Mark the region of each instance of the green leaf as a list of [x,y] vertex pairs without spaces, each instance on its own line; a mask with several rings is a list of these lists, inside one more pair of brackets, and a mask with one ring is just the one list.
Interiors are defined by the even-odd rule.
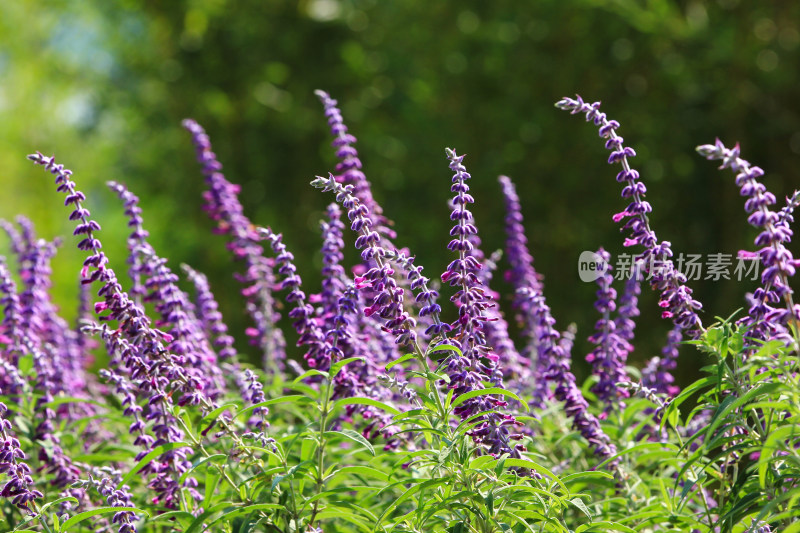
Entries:
[[204,503],[207,505],[211,504],[213,495],[215,491],[222,476],[222,474],[215,469],[207,468],[205,479]]
[[636,530],[617,522],[605,521],[601,521],[597,522],[594,522],[590,524],[583,524],[575,529],[575,533],[579,533],[597,531],[607,532],[610,531],[616,531],[626,533],[637,533]]
[[351,357],[339,361],[333,364],[330,369],[329,372],[330,379],[333,379],[341,370],[345,366],[350,363],[357,361],[364,361],[364,357]]
[[272,405],[284,403],[306,403],[314,401],[303,395],[289,395],[264,401],[250,406],[242,410],[235,415],[232,420],[235,420],[251,413],[256,409],[262,407],[266,407]]
[[395,366],[403,363],[407,361],[415,358],[415,354],[406,354],[396,360],[389,363],[385,366],[385,370],[388,371]]
[[558,476],[546,468],[530,460],[517,458],[505,458],[505,468],[518,467],[527,468],[544,475],[552,480],[561,487],[565,494],[569,494],[570,493],[568,489]]
[[326,380],[330,380],[330,376],[328,372],[321,371],[316,369],[310,369],[294,379],[293,382],[296,383],[304,381],[307,378],[315,376],[323,376]]
[[526,410],[530,410],[526,402],[521,399],[514,393],[504,389],[496,387],[490,387],[490,388],[475,390],[465,393],[459,396],[452,402],[451,407],[454,408],[468,400],[477,397],[491,395],[499,395],[512,398],[520,403]]
[[775,453],[786,447],[786,442],[796,438],[800,429],[794,425],[781,427],[770,433],[760,452],[760,456],[758,462],[758,473],[759,483],[762,489],[766,489],[766,474],[768,466],[771,462],[783,459]]
[[44,403],[43,406],[48,407],[55,408],[61,405],[66,404],[76,403],[83,404],[89,404],[97,406],[104,408],[108,408],[108,405],[99,402],[94,400],[84,398],[72,397],[58,397],[51,401]]
[[258,504],[253,504],[242,507],[240,507],[224,513],[222,515],[207,523],[206,527],[201,531],[205,532],[210,530],[211,526],[226,518],[232,518],[239,515],[269,509],[269,510],[284,509],[282,505],[270,503],[262,503]]
[[482,455],[475,458],[470,461],[468,468],[472,470],[477,470],[482,466],[492,462],[495,460],[491,455]]
[[752,389],[740,397],[730,396],[726,397],[712,417],[707,430],[707,435],[712,435],[715,430],[725,419],[727,415],[748,402],[755,397],[762,394],[767,395],[774,393],[777,390],[784,387],[783,383],[772,382],[768,382]]
[[443,484],[451,480],[448,478],[435,478],[419,483],[415,483],[409,488],[396,500],[389,505],[379,517],[374,527],[376,531],[386,516],[388,516],[391,512],[417,492],[421,490]]
[[102,507],[80,513],[68,519],[62,526],[62,530],[66,531],[71,527],[85,520],[94,516],[111,513],[126,512],[133,512],[137,514],[143,514],[149,518],[149,513],[141,509],[134,507]]
[[584,482],[589,484],[593,483],[596,479],[614,480],[614,476],[606,472],[596,471],[585,471],[576,473],[564,475],[561,479],[563,483],[567,486]]
[[367,405],[379,408],[380,409],[393,415],[402,415],[403,413],[396,408],[388,404],[371,398],[363,397],[354,397],[350,398],[343,398],[335,401],[333,409],[344,406],[351,405]]
[[142,458],[123,478],[118,485],[117,488],[118,489],[127,484],[129,480],[136,476],[139,472],[141,468],[148,464],[155,458],[166,452],[179,448],[191,448],[191,444],[184,442],[174,442],[166,443],[155,448]]
[[441,344],[437,346],[428,350],[426,355],[432,359],[438,361],[447,357],[447,354],[437,357],[431,357],[430,354],[438,352],[447,351],[452,351],[461,356],[463,355],[462,351],[457,347],[453,345],[449,344]]
[[375,451],[373,447],[366,438],[365,438],[359,433],[353,430],[349,429],[343,429],[339,431],[327,431],[326,434],[340,435],[361,445],[367,449],[372,456],[375,456]]
[[[170,522],[171,519],[175,519],[181,524],[181,528],[184,529],[188,527],[195,518],[195,516],[186,511],[175,510],[177,511],[171,511],[157,515],[156,520],[174,528],[175,524]],[[155,521],[148,521],[146,525],[150,526],[155,524]]]
[[179,485],[183,485],[183,483],[188,476],[196,469],[204,464],[208,463],[217,464],[224,461],[228,458],[228,454],[214,454],[209,456],[201,458],[194,463],[193,466],[183,473],[179,479]]
[[569,500],[568,501],[586,515],[590,520],[592,517],[592,515],[585,503],[580,498],[576,497]]
[[331,476],[333,478],[348,474],[356,474],[361,476],[375,478],[386,482],[389,478],[389,475],[381,470],[365,466],[348,466],[337,469]]
[[24,375],[28,373],[32,369],[34,365],[34,359],[32,355],[28,354],[22,356],[18,358],[18,362],[17,367],[20,374]]
[[228,402],[211,411],[204,416],[198,425],[202,427],[206,423],[216,419],[218,415],[227,410],[231,410],[235,411],[241,408],[243,402],[238,401]]

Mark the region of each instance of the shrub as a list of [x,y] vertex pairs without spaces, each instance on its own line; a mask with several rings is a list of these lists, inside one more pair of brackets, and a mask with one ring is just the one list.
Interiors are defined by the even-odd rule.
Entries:
[[[201,126],[186,120],[205,179],[204,207],[235,261],[245,308],[253,322],[246,335],[263,363],[256,369],[236,350],[205,275],[184,264],[185,281],[149,243],[137,197],[119,182],[108,183],[121,200],[131,228],[127,278],[118,277],[101,248],[100,230],[68,169],[38,152],[28,157],[53,175],[86,256],[80,275],[82,289],[77,327],[61,318],[49,295],[49,265],[58,244],[37,238],[29,220],[2,224],[11,241],[17,275],[0,261],[3,318],[0,333],[0,473],[4,531],[232,532],[403,531],[491,532],[498,531],[796,531],[798,462],[798,309],[789,282],[798,264],[787,249],[798,192],[781,208],[759,180],[764,173],[718,141],[697,151],[735,173],[750,224],[758,228],[754,252],[740,252],[740,260],[760,261],[762,286],[748,296],[748,312],[704,326],[686,276],[672,260],[671,243],[659,240],[649,224],[645,185],[629,162],[636,154],[617,133],[619,124],[579,97],[562,99],[556,107],[582,115],[600,129],[628,205],[612,217],[628,235],[623,243],[636,252],[626,270],[614,273],[606,250],[590,254],[599,318],[590,337],[592,376],[581,386],[570,369],[576,327],[559,330],[546,302],[543,277],[534,270],[513,181],[499,177],[506,200],[505,276],[514,290],[505,314],[492,287],[501,254],[485,255],[469,205],[474,203],[463,155],[447,148],[451,180],[449,266],[435,282],[426,277],[375,201],[336,101],[319,91],[339,162],[333,172],[310,183],[335,198],[322,222],[322,287],[306,294],[294,258],[278,232],[251,223],[237,199],[239,188],[227,180]],[[642,280],[658,292],[662,317],[674,324],[661,354],[639,369],[628,366]],[[681,343],[707,359],[703,377],[681,391],[672,377]],[[282,307],[298,336],[298,350],[286,350],[279,312]],[[344,266],[345,226],[349,225],[361,263]],[[447,292],[457,318],[450,323],[443,318],[439,291]],[[87,370],[96,355],[108,361],[97,376]],[[618,299],[614,281],[627,279]]]

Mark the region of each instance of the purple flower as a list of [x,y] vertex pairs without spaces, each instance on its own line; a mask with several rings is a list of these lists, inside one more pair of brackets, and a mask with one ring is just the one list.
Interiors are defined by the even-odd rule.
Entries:
[[[778,214],[768,207],[776,203],[776,199],[758,179],[765,173],[762,169],[739,157],[740,149],[738,144],[732,149],[726,148],[718,138],[714,144],[698,146],[697,151],[709,160],[722,160],[721,169],[728,168],[736,174],[735,181],[742,196],[747,197],[745,208],[749,223],[762,231],[755,239],[758,255],[764,267],[761,279],[763,286],[753,292],[748,316],[740,320],[739,324],[748,326],[749,348],[753,348],[758,342],[774,338],[789,342],[791,337],[787,327],[800,318],[800,305],[793,304],[793,292],[787,280],[795,274],[800,261],[796,260],[784,244],[791,240],[792,234],[789,224],[794,207],[799,199],[797,193],[787,201],[788,205]],[[782,300],[784,304],[783,310],[773,306]],[[755,254],[740,252],[740,256],[750,256]]]
[[650,360],[642,371],[642,384],[646,387],[654,389],[657,392],[673,397],[679,392],[679,388],[674,384],[675,379],[671,372],[676,369],[679,352],[678,348],[683,339],[682,329],[678,326],[676,326],[668,333],[667,342],[662,349],[661,353],[661,357],[656,356],[650,359]]
[[593,368],[593,373],[598,377],[598,381],[591,389],[605,405],[603,415],[606,416],[612,410],[620,411],[624,406],[621,399],[629,396],[627,391],[618,387],[616,383],[628,381],[625,369],[625,363],[631,347],[627,340],[619,335],[615,321],[611,319],[611,315],[616,309],[616,292],[612,286],[613,280],[612,268],[610,264],[610,254],[601,248],[595,254],[596,258],[606,265],[606,270],[597,279],[599,289],[596,294],[595,308],[601,315],[595,326],[595,332],[588,340],[597,347],[585,357]]
[[539,292],[543,291],[542,276],[533,268],[533,259],[527,246],[520,201],[514,183],[507,176],[500,176],[499,179],[504,197],[506,213],[505,220],[506,243],[505,247],[507,260],[511,268],[505,272],[505,278],[513,287],[512,307],[515,311],[515,318],[521,329],[521,334],[525,341],[525,345],[520,353],[520,360],[528,362],[529,370],[524,368],[518,382],[526,389],[531,390],[531,400],[534,406],[542,409],[547,394],[544,374],[549,366],[549,362],[540,358],[544,352],[538,348],[539,333],[537,327],[537,322],[530,300],[524,296],[529,290]]
[[123,201],[130,219],[128,224],[135,228],[128,240],[130,255],[129,264],[135,264],[139,267],[130,273],[135,280],[134,286],[144,301],[153,303],[161,318],[157,325],[167,330],[171,338],[167,349],[177,356],[179,360],[185,361],[199,379],[203,382],[206,393],[211,399],[217,397],[225,386],[216,359],[216,354],[211,348],[199,321],[195,316],[187,295],[177,287],[178,278],[167,265],[167,260],[159,257],[146,239],[147,234],[142,227],[141,210],[138,206],[138,198],[123,185],[114,181],[106,183]]
[[347,211],[347,216],[351,223],[351,229],[358,234],[355,245],[361,252],[362,259],[366,262],[372,261],[375,265],[355,280],[358,286],[363,287],[369,286],[375,295],[371,304],[363,312],[368,316],[375,315],[385,320],[384,328],[393,335],[397,345],[413,344],[416,342],[415,321],[403,308],[404,292],[397,284],[392,276],[394,272],[384,260],[386,250],[379,245],[381,239],[379,234],[373,230],[368,208],[353,195],[353,185],[341,185],[331,173],[328,178],[318,177],[311,182],[312,186],[327,191],[333,191],[336,195],[336,199]]
[[[142,299],[146,294],[143,277],[150,276],[140,250],[146,243],[150,233],[143,228],[142,209],[138,204],[139,198],[126,189],[124,185],[110,180],[107,184],[124,202],[125,214],[128,218],[128,225],[132,230],[127,241],[129,256],[127,261],[129,266],[129,275],[132,281],[132,285],[129,293],[137,304],[141,304]],[[92,229],[97,231],[98,227]]]
[[31,501],[43,497],[42,493],[34,488],[34,483],[29,466],[23,461],[27,457],[20,448],[20,442],[12,435],[12,425],[7,418],[7,408],[4,403],[0,403],[0,473],[6,474],[7,481],[0,491],[0,496],[11,499],[12,503],[32,516],[36,514],[28,505]]
[[[112,365],[126,368],[140,395],[149,398],[146,420],[153,421],[152,431],[156,438],[151,444],[155,447],[167,442],[179,442],[183,436],[168,408],[174,392],[178,404],[201,404],[205,413],[217,407],[204,393],[202,381],[184,368],[182,359],[166,350],[163,343],[173,341],[170,335],[151,327],[150,322],[141,307],[137,306],[122,289],[113,270],[107,267],[107,258],[101,250],[102,244],[94,236],[94,230],[89,229],[78,247],[90,252],[81,271],[82,283],[89,284],[99,280],[102,285],[97,294],[104,299],[94,305],[96,313],[108,312],[100,320],[116,320],[118,328],[112,331],[106,324],[102,327],[88,326],[89,330],[101,335],[112,355]],[[158,461],[153,461],[143,470],[155,474],[148,485],[158,493],[157,501],[162,501],[168,508],[177,506],[180,488],[177,481],[192,465],[187,459],[188,448],[177,448],[163,454]],[[46,157],[38,152],[27,157],[54,175],[58,191],[66,194],[65,204],[74,206],[70,218],[82,226],[92,228],[89,211],[82,206],[84,195],[76,190],[71,171],[56,163],[52,157]],[[197,483],[192,477],[183,482],[197,501],[202,499],[192,486]],[[144,449],[138,457],[146,455],[151,449]]]
[[391,239],[395,238],[395,232],[390,229],[391,222],[382,214],[382,208],[373,198],[370,184],[361,169],[362,165],[355,147],[356,138],[348,133],[348,129],[343,121],[340,109],[337,106],[337,101],[333,99],[324,91],[318,90],[314,92],[322,103],[334,140],[332,144],[337,150],[336,154],[340,161],[335,168],[339,182],[353,186],[353,194],[368,210],[373,230],[377,231],[382,237],[381,245],[388,249],[393,248],[390,243]]
[[323,341],[324,335],[314,316],[314,308],[307,303],[305,294],[301,289],[302,281],[294,264],[294,257],[282,241],[282,235],[274,233],[270,228],[258,228],[259,237],[268,241],[274,254],[278,274],[283,278],[280,284],[280,289],[289,291],[284,300],[295,306],[287,315],[293,320],[292,324],[299,336],[297,346],[306,346],[308,351],[303,355],[310,366],[314,367],[313,361],[317,363]]
[[[12,367],[16,368],[21,350],[21,340],[24,334],[22,327],[22,311],[16,285],[8,270],[4,260],[0,260],[0,291],[2,295],[0,302],[3,307],[3,319],[0,325],[0,340],[5,346],[1,359],[8,362]],[[19,392],[16,388],[12,389],[6,388],[12,383],[3,381],[2,390],[7,394]]]
[[449,329],[449,325],[442,322],[440,316],[441,308],[437,301],[439,292],[428,287],[429,279],[422,274],[423,266],[414,265],[415,257],[409,257],[404,251],[394,250],[384,250],[384,258],[401,268],[405,271],[410,290],[418,292],[414,300],[420,307],[418,317],[430,321],[425,331],[425,335],[437,335],[446,334]]
[[[640,264],[635,264],[631,269],[630,275],[625,284],[623,294],[619,301],[618,313],[614,321],[619,336],[630,343],[634,339],[635,318],[639,316],[638,301],[638,297],[641,292],[641,283],[642,277]],[[634,348],[630,345],[629,351]]]
[[335,313],[338,300],[344,288],[346,275],[343,268],[340,264],[343,258],[342,250],[344,246],[343,235],[344,224],[340,220],[341,212],[337,204],[333,203],[327,207],[327,220],[320,223],[323,238],[322,255],[323,266],[321,271],[322,277],[322,291],[319,298],[321,304],[320,311],[325,325],[325,329],[329,329],[332,325],[331,321]]
[[[451,338],[444,341],[459,346],[462,353],[452,353],[444,363],[450,380],[448,387],[454,391],[453,397],[457,398],[472,391],[484,388],[483,381],[492,381],[497,367],[498,357],[487,343],[483,328],[488,319],[487,311],[495,305],[478,275],[482,267],[474,253],[477,231],[472,214],[467,206],[475,201],[469,193],[468,181],[471,177],[462,163],[465,156],[459,156],[452,148],[446,151],[453,173],[451,189],[453,194],[451,218],[456,223],[450,232],[452,239],[446,247],[457,254],[457,258],[450,263],[441,277],[442,281],[458,289],[450,299],[458,308],[458,318],[451,325]],[[511,441],[521,438],[520,434],[511,430],[522,424],[511,415],[494,413],[477,418],[481,423],[468,434],[492,456],[507,454],[517,458],[522,448]],[[508,405],[504,399],[491,395],[472,398],[460,404],[453,412],[463,420],[483,411],[502,409]]]
[[207,277],[186,264],[181,265],[188,278],[194,285],[196,293],[196,302],[195,306],[197,318],[203,326],[206,335],[211,341],[222,361],[236,361],[236,351],[233,345],[235,340],[228,333],[228,328],[224,321],[217,302],[210,289]]
[[[95,489],[99,494],[105,497],[106,505],[113,507],[134,507],[129,487],[126,484],[119,488],[116,488],[117,483],[106,477],[97,480],[90,476],[87,480],[81,480],[75,483],[74,486],[86,489],[91,488]],[[113,523],[118,525],[117,533],[136,533],[135,521],[137,520],[135,513],[128,511],[121,511],[114,514],[111,520]]]
[[686,286],[686,276],[676,270],[671,258],[672,254],[671,245],[668,241],[659,242],[649,224],[648,213],[652,211],[651,205],[643,199],[647,189],[639,179],[639,173],[630,166],[628,159],[637,155],[633,149],[623,145],[623,138],[616,134],[619,122],[608,119],[605,113],[599,111],[600,102],[587,103],[578,95],[575,99],[564,98],[556,104],[557,108],[569,111],[573,114],[585,114],[587,120],[599,127],[599,135],[606,140],[605,147],[612,152],[608,159],[609,164],[619,163],[622,167],[616,178],[618,182],[623,183],[622,197],[631,201],[626,208],[612,217],[615,222],[626,220],[622,228],[630,231],[630,236],[623,241],[625,246],[641,245],[645,250],[634,257],[634,264],[641,262],[644,274],[650,279],[651,286],[662,294],[658,305],[663,308],[662,317],[669,318],[688,332],[694,338],[698,338],[703,331],[702,324],[697,312],[703,306],[692,298],[692,290]]
[[246,268],[245,275],[236,277],[247,285],[241,292],[247,300],[246,308],[255,322],[255,328],[248,329],[247,333],[251,336],[252,342],[262,348],[265,370],[271,372],[276,366],[280,367],[285,357],[285,343],[280,329],[275,326],[280,316],[274,310],[271,292],[274,281],[271,261],[264,257],[257,229],[244,214],[238,198],[240,187],[227,181],[221,171],[222,167],[213,151],[208,137],[202,127],[193,120],[185,119],[182,124],[192,135],[192,141],[196,148],[197,161],[201,164],[208,190],[203,193],[205,203],[204,208],[211,219],[217,223],[217,232],[229,236],[228,248],[236,259],[244,261]]
[[[539,336],[540,361],[543,356],[551,363],[544,377],[555,383],[554,396],[557,400],[564,402],[566,414],[573,420],[573,426],[591,445],[596,455],[607,460],[616,453],[616,448],[609,438],[603,431],[598,420],[588,410],[588,404],[576,384],[576,380],[570,369],[570,355],[568,350],[572,345],[574,334],[564,340],[554,326],[555,322],[547,305],[543,294],[524,287],[520,296],[530,299],[529,305],[537,322]],[[616,460],[609,465],[616,470]]]
[[[266,434],[266,430],[270,427],[267,418],[269,411],[268,407],[257,407],[252,411],[252,415],[248,423],[255,431],[244,435],[242,438],[251,437],[259,441],[262,447],[266,447],[274,442],[274,439],[269,438]],[[241,388],[244,398],[250,406],[266,401],[266,398],[263,392],[263,385],[259,382],[258,377],[254,372],[249,369],[245,369],[241,374]]]

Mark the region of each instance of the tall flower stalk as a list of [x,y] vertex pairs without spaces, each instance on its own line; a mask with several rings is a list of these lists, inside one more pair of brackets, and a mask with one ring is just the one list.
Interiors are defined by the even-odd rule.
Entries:
[[255,324],[254,328],[248,331],[254,343],[262,349],[264,369],[268,372],[281,367],[285,358],[285,343],[281,330],[276,326],[279,316],[274,309],[271,291],[274,280],[272,269],[272,261],[264,256],[257,229],[244,214],[238,198],[240,187],[229,182],[222,172],[222,166],[212,149],[209,138],[202,127],[190,118],[183,121],[183,127],[190,132],[208,189],[203,195],[205,202],[204,208],[212,220],[217,223],[217,232],[229,236],[228,248],[236,259],[245,262],[245,274],[239,277],[246,286],[242,291],[247,301],[247,308]]
[[572,114],[584,114],[587,121],[599,127],[599,135],[606,140],[605,147],[611,152],[608,159],[608,164],[620,164],[622,169],[617,175],[616,180],[623,184],[622,197],[630,201],[626,208],[612,217],[615,222],[625,221],[623,228],[631,233],[624,241],[625,246],[641,246],[645,249],[634,257],[634,263],[641,262],[643,271],[653,288],[660,292],[659,306],[663,308],[662,317],[669,319],[684,329],[694,338],[698,338],[704,330],[698,312],[703,306],[692,298],[692,291],[686,284],[686,276],[677,270],[671,259],[673,254],[670,241],[659,241],[655,233],[650,227],[648,216],[653,207],[643,199],[647,189],[643,182],[639,181],[639,173],[631,167],[629,160],[637,154],[631,147],[623,146],[623,138],[615,132],[620,126],[619,122],[608,119],[605,113],[599,111],[600,102],[586,103],[579,95],[574,99],[566,97],[555,104],[557,108],[568,111]]
[[[449,388],[454,389],[454,398],[484,388],[483,381],[494,381],[498,357],[487,343],[484,331],[484,325],[488,319],[487,312],[494,304],[485,287],[479,280],[478,274],[482,267],[475,255],[473,238],[478,234],[469,205],[475,202],[467,182],[471,177],[463,164],[464,155],[460,156],[452,149],[445,150],[453,173],[451,191],[453,193],[451,219],[456,222],[450,232],[451,240],[446,247],[458,257],[449,264],[440,279],[457,290],[450,299],[458,310],[458,318],[451,325],[451,338],[447,341],[461,347],[461,352],[450,355],[446,361],[448,375],[450,379]],[[482,423],[470,432],[473,439],[491,455],[509,454],[513,457],[519,456],[519,451],[513,441],[521,438],[521,434],[511,431],[520,423],[510,414],[491,413],[480,418]],[[505,408],[509,403],[493,395],[481,395],[463,402],[454,410],[455,414],[465,419],[482,412]]]
[[587,355],[586,360],[592,365],[594,374],[598,379],[592,390],[604,404],[603,416],[607,416],[609,412],[614,411],[619,412],[624,406],[622,400],[629,395],[626,389],[618,387],[618,383],[628,381],[625,366],[628,353],[632,350],[629,342],[618,333],[616,321],[612,320],[611,315],[616,309],[616,290],[611,286],[614,278],[610,261],[610,254],[601,248],[594,254],[605,266],[605,270],[596,280],[599,287],[596,295],[595,308],[601,315],[595,326],[595,333],[589,337],[589,341],[596,345],[595,349]]
[[[793,291],[789,284],[789,278],[793,276],[800,264],[785,245],[791,240],[792,232],[789,226],[792,211],[798,200],[798,192],[795,193],[785,209],[777,213],[769,208],[776,203],[776,198],[758,179],[765,174],[762,169],[741,158],[738,143],[731,149],[726,148],[718,138],[714,144],[698,146],[697,151],[709,160],[721,160],[720,169],[729,169],[736,174],[735,183],[739,187],[741,196],[746,197],[745,208],[749,223],[761,231],[755,240],[756,253],[740,252],[740,257],[759,258],[764,268],[761,276],[762,286],[754,290],[748,316],[738,322],[748,328],[748,337],[751,348],[764,341],[774,338],[789,342],[792,338],[792,329],[796,343],[800,347],[800,330],[797,325],[800,318],[800,305],[793,302]],[[776,307],[782,302],[783,308]]]

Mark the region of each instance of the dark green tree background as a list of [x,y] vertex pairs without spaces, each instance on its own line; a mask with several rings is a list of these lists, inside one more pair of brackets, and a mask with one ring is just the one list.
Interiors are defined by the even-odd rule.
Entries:
[[[313,90],[323,88],[339,100],[378,200],[396,224],[398,246],[408,246],[433,278],[447,265],[449,177],[443,148],[466,152],[476,202],[474,211],[487,252],[503,245],[503,207],[497,174],[513,177],[523,202],[528,238],[560,328],[577,321],[580,341],[592,332],[594,287],[577,280],[577,255],[602,245],[614,254],[626,251],[611,215],[625,206],[595,128],[552,107],[565,94],[603,101],[603,110],[623,124],[620,133],[640,154],[634,161],[649,189],[653,229],[679,253],[731,253],[751,248],[755,232],[747,224],[732,176],[720,173],[694,153],[694,146],[720,138],[729,144],[741,141],[744,157],[766,169],[768,187],[781,199],[799,185],[795,171],[800,161],[800,106],[796,97],[800,44],[800,4],[785,2],[627,0],[449,1],[309,0],[298,2],[275,0],[63,0],[44,3],[11,1],[0,4],[0,162],[4,178],[0,216],[28,215],[46,238],[68,233],[65,214],[45,177],[26,163],[23,155],[35,149],[54,154],[73,171],[103,229],[101,235],[116,270],[124,270],[125,221],[117,200],[102,184],[109,179],[121,180],[139,195],[154,245],[176,270],[183,261],[209,273],[228,321],[240,332],[246,322],[222,239],[210,234],[211,225],[201,210],[202,179],[180,119],[192,116],[207,128],[229,180],[242,184],[244,210],[257,223],[281,231],[297,259],[309,293],[318,287],[319,251],[318,222],[329,199],[307,185],[314,175],[327,173],[335,164],[326,124]],[[706,323],[745,304],[743,294],[755,284],[735,280],[691,283],[706,307]],[[636,359],[655,354],[668,327],[660,318],[655,296],[645,289]],[[69,238],[55,262],[58,299],[68,314],[75,297],[79,255]],[[579,341],[574,353],[579,360],[588,346]],[[701,364],[687,359],[687,370]]]

